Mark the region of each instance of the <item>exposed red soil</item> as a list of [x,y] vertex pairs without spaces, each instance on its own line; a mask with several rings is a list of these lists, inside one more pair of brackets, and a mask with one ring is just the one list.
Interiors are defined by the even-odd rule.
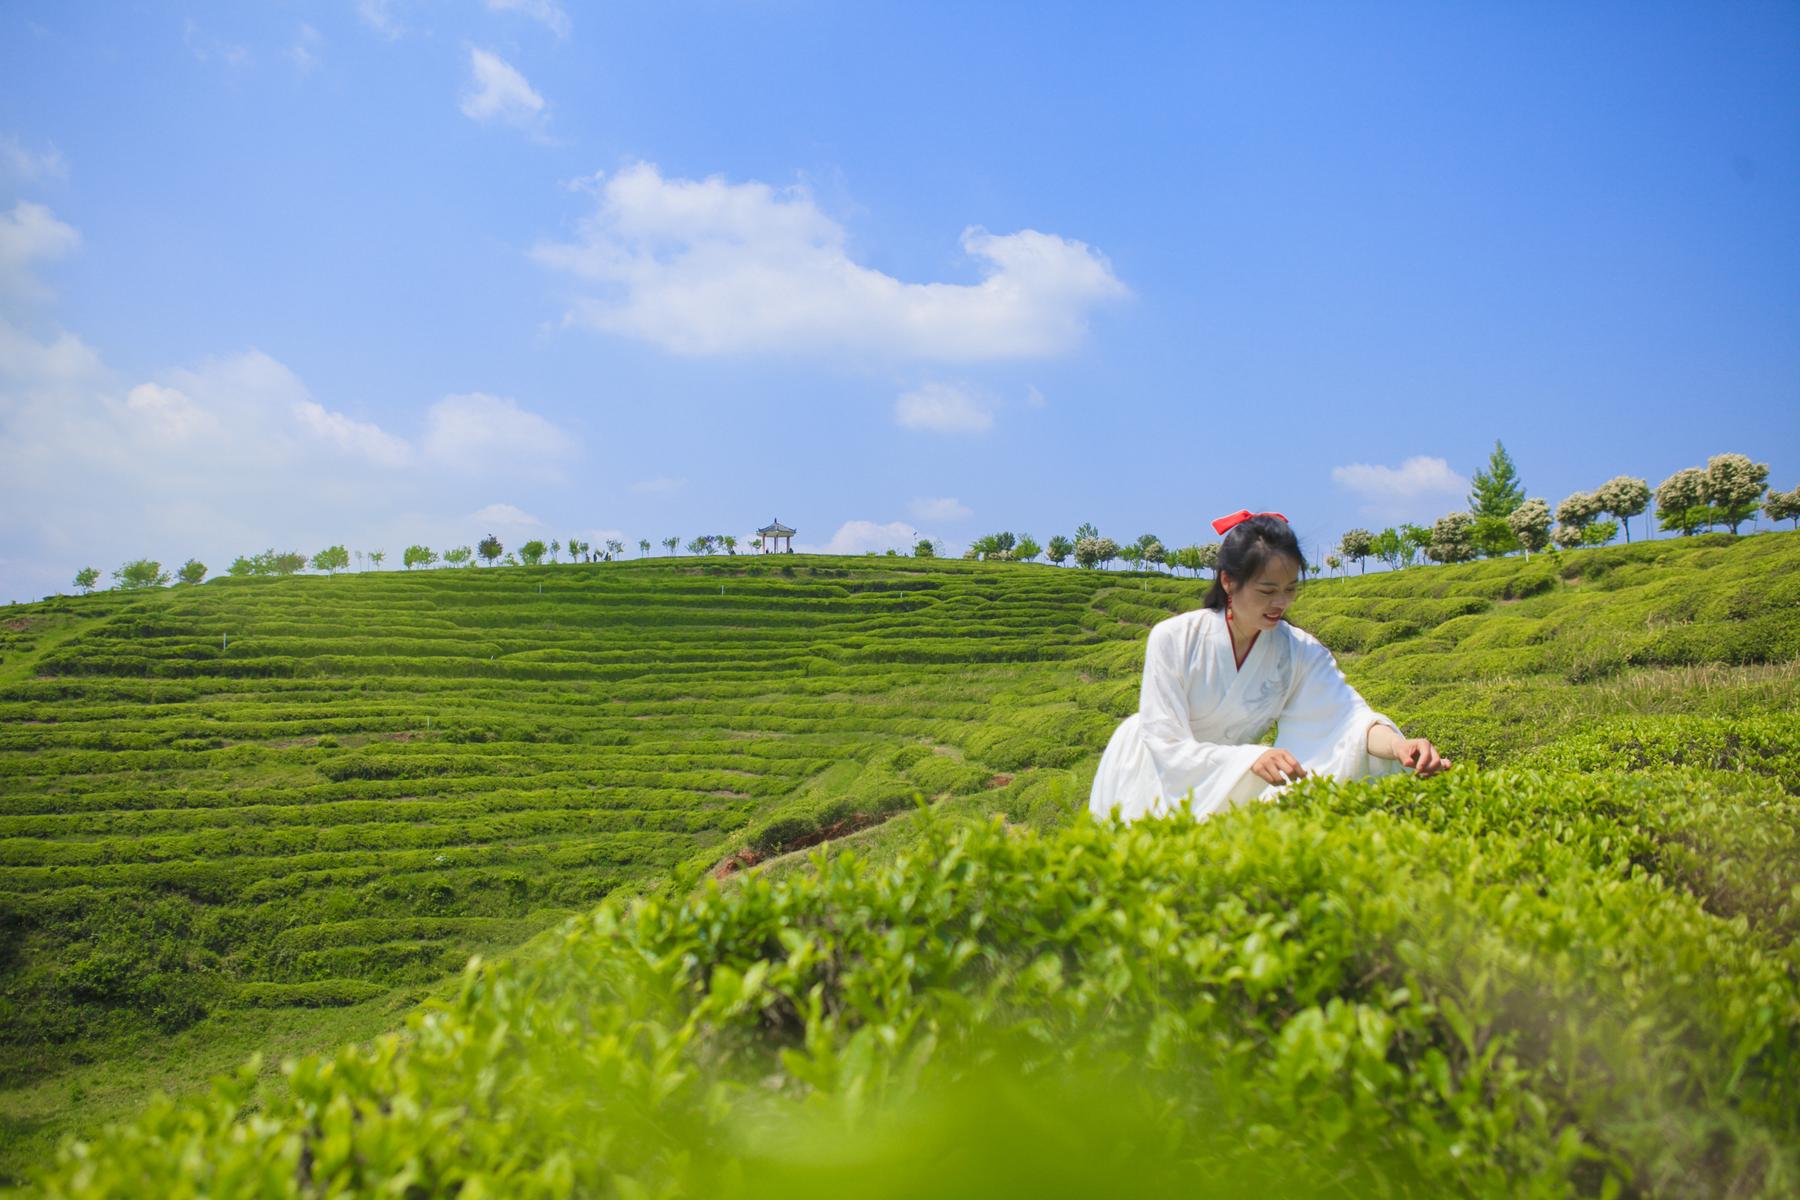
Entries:
[[857,813],[831,825],[797,837],[766,851],[744,848],[717,863],[710,872],[712,878],[721,880],[766,860],[814,846],[826,841],[847,835],[883,822],[890,815]]

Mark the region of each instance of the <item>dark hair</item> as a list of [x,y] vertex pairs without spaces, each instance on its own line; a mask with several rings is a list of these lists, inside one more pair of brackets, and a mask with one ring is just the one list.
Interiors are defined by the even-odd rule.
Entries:
[[1306,562],[1295,534],[1284,520],[1271,516],[1253,516],[1232,527],[1225,536],[1219,549],[1213,582],[1203,601],[1205,607],[1219,611],[1226,609],[1228,598],[1221,577],[1228,572],[1240,586],[1257,576],[1272,557],[1287,556],[1295,560],[1302,572],[1306,570]]

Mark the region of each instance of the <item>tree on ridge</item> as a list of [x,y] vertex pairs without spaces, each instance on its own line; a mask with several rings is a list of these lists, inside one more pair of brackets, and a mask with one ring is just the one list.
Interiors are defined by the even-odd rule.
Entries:
[[1367,529],[1355,528],[1343,533],[1338,549],[1339,553],[1345,561],[1355,561],[1361,566],[1361,573],[1366,574],[1366,559],[1374,553],[1373,543],[1374,537]]
[[1769,472],[1769,465],[1755,463],[1742,454],[1728,453],[1709,457],[1702,487],[1702,499],[1714,511],[1717,522],[1728,525],[1732,534],[1736,535],[1740,524],[1751,517],[1759,508]]
[[1509,528],[1524,550],[1528,561],[1532,551],[1542,551],[1550,542],[1551,515],[1547,502],[1539,497],[1525,501],[1506,518]]
[[171,574],[162,570],[159,561],[140,559],[126,563],[111,574],[119,590],[137,590],[146,588],[166,586],[170,582]]
[[1600,486],[1595,492],[1602,510],[1620,519],[1629,544],[1629,518],[1644,513],[1650,498],[1650,489],[1644,479],[1620,475],[1613,478]]
[[1690,536],[1699,526],[1708,522],[1707,506],[1704,497],[1705,471],[1691,467],[1678,470],[1659,484],[1655,492],[1659,527],[1667,531],[1678,531],[1684,536]]
[[1800,529],[1800,484],[1784,492],[1771,489],[1768,493],[1763,508],[1764,513],[1773,523],[1783,519],[1790,519],[1796,529]]
[[1471,478],[1472,489],[1468,497],[1470,518],[1490,517],[1503,520],[1525,500],[1525,493],[1513,463],[1500,440],[1496,439],[1486,470],[1477,470]]

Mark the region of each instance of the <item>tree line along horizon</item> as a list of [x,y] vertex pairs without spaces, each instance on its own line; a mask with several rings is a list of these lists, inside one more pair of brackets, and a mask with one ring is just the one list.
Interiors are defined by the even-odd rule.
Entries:
[[[1498,438],[1485,468],[1473,474],[1467,509],[1446,513],[1429,526],[1404,523],[1375,532],[1359,527],[1346,531],[1319,563],[1304,564],[1311,573],[1336,572],[1374,558],[1395,570],[1427,562],[1449,564],[1507,555],[1605,545],[1622,531],[1630,541],[1629,519],[1642,515],[1654,498],[1659,529],[1685,536],[1723,524],[1733,533],[1760,510],[1773,522],[1788,518],[1800,529],[1800,483],[1784,492],[1766,486],[1770,467],[1735,452],[1710,456],[1706,466],[1679,469],[1651,490],[1645,479],[1620,474],[1590,491],[1575,491],[1552,508],[1543,498],[1529,498],[1510,456]],[[1199,572],[1216,569],[1219,542],[1172,547],[1150,532],[1125,545],[1103,535],[1088,521],[1071,536],[1055,535],[1042,545],[1028,533],[996,532],[976,538],[960,556],[965,560],[1066,563],[1089,570],[1123,561],[1133,568],[1165,567]],[[444,566],[537,566],[549,563],[609,562],[625,554],[624,540],[530,539],[511,552],[491,533],[476,543],[437,551],[421,543],[406,547],[401,560],[406,570]],[[314,553],[269,550],[235,559],[225,573],[233,577],[288,576],[310,569],[332,575],[351,566],[352,552],[340,543]],[[192,558],[172,572],[150,558],[134,560],[111,572],[117,590],[202,583],[209,573],[204,563]],[[738,554],[738,546],[757,539],[705,533],[685,543],[689,555]],[[100,570],[88,565],[75,574],[73,586],[87,594],[100,585]],[[383,569],[386,550],[354,551],[357,568]],[[915,558],[939,557],[942,543],[921,537],[910,551]],[[672,556],[682,543],[672,535],[655,543]],[[653,552],[653,541],[642,537],[635,542],[642,558]]]

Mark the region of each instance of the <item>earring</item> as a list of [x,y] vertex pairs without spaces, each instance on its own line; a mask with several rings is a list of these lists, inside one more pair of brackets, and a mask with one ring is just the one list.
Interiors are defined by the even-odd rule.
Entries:
[[1228,600],[1226,614],[1226,618],[1229,622],[1232,618],[1232,606],[1230,597],[1228,593]]

